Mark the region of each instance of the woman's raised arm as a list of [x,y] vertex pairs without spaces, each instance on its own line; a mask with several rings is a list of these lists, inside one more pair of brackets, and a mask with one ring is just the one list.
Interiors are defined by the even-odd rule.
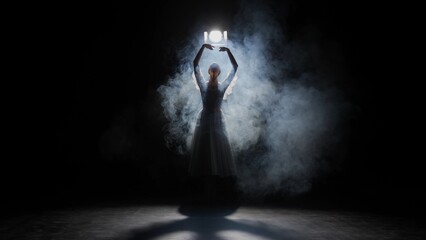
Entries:
[[201,72],[199,65],[199,62],[201,58],[204,48],[209,48],[207,49],[213,50],[214,47],[212,45],[208,44],[203,44],[199,50],[193,62],[194,72],[198,86],[199,86],[200,90],[202,90],[206,89],[206,84]]
[[221,85],[222,85],[225,91],[228,86],[229,86],[231,82],[234,78],[237,70],[238,69],[238,65],[232,53],[229,48],[225,47],[220,47],[219,51],[226,51],[231,62],[233,66],[232,70],[228,73],[228,75],[224,81],[223,81]]

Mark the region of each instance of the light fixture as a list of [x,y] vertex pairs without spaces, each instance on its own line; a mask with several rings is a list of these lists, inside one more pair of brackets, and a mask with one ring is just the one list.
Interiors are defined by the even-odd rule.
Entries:
[[212,30],[214,31],[210,31],[210,33],[206,32],[204,32],[204,43],[206,43],[210,44],[214,46],[226,46],[227,40],[227,31],[224,31],[222,32],[218,30]]

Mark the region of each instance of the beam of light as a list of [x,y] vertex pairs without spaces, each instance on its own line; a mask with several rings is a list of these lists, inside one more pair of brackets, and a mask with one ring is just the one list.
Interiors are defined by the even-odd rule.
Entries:
[[207,43],[208,39],[208,32],[204,32],[204,43]]
[[214,30],[216,31],[211,31],[209,35],[209,38],[212,42],[217,43],[221,41],[222,39],[222,33],[220,31]]

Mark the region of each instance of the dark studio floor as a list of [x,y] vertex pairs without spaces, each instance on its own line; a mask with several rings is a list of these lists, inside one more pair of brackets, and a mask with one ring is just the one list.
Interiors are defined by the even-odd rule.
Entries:
[[218,204],[214,205],[186,203],[131,203],[113,203],[74,205],[40,209],[36,211],[19,211],[19,213],[3,215],[0,225],[0,239],[4,240],[19,239],[56,239],[60,240],[99,239],[133,240],[140,239],[241,239],[340,239],[426,239],[426,229],[423,220],[401,214],[390,214],[368,211],[355,211],[333,208],[283,206],[260,204]]

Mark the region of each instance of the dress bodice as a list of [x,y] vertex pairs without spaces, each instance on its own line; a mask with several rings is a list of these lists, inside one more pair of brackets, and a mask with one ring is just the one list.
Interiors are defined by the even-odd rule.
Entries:
[[203,109],[208,112],[219,111],[221,107],[223,97],[223,93],[220,90],[218,86],[208,86],[205,92],[202,97],[203,103]]

